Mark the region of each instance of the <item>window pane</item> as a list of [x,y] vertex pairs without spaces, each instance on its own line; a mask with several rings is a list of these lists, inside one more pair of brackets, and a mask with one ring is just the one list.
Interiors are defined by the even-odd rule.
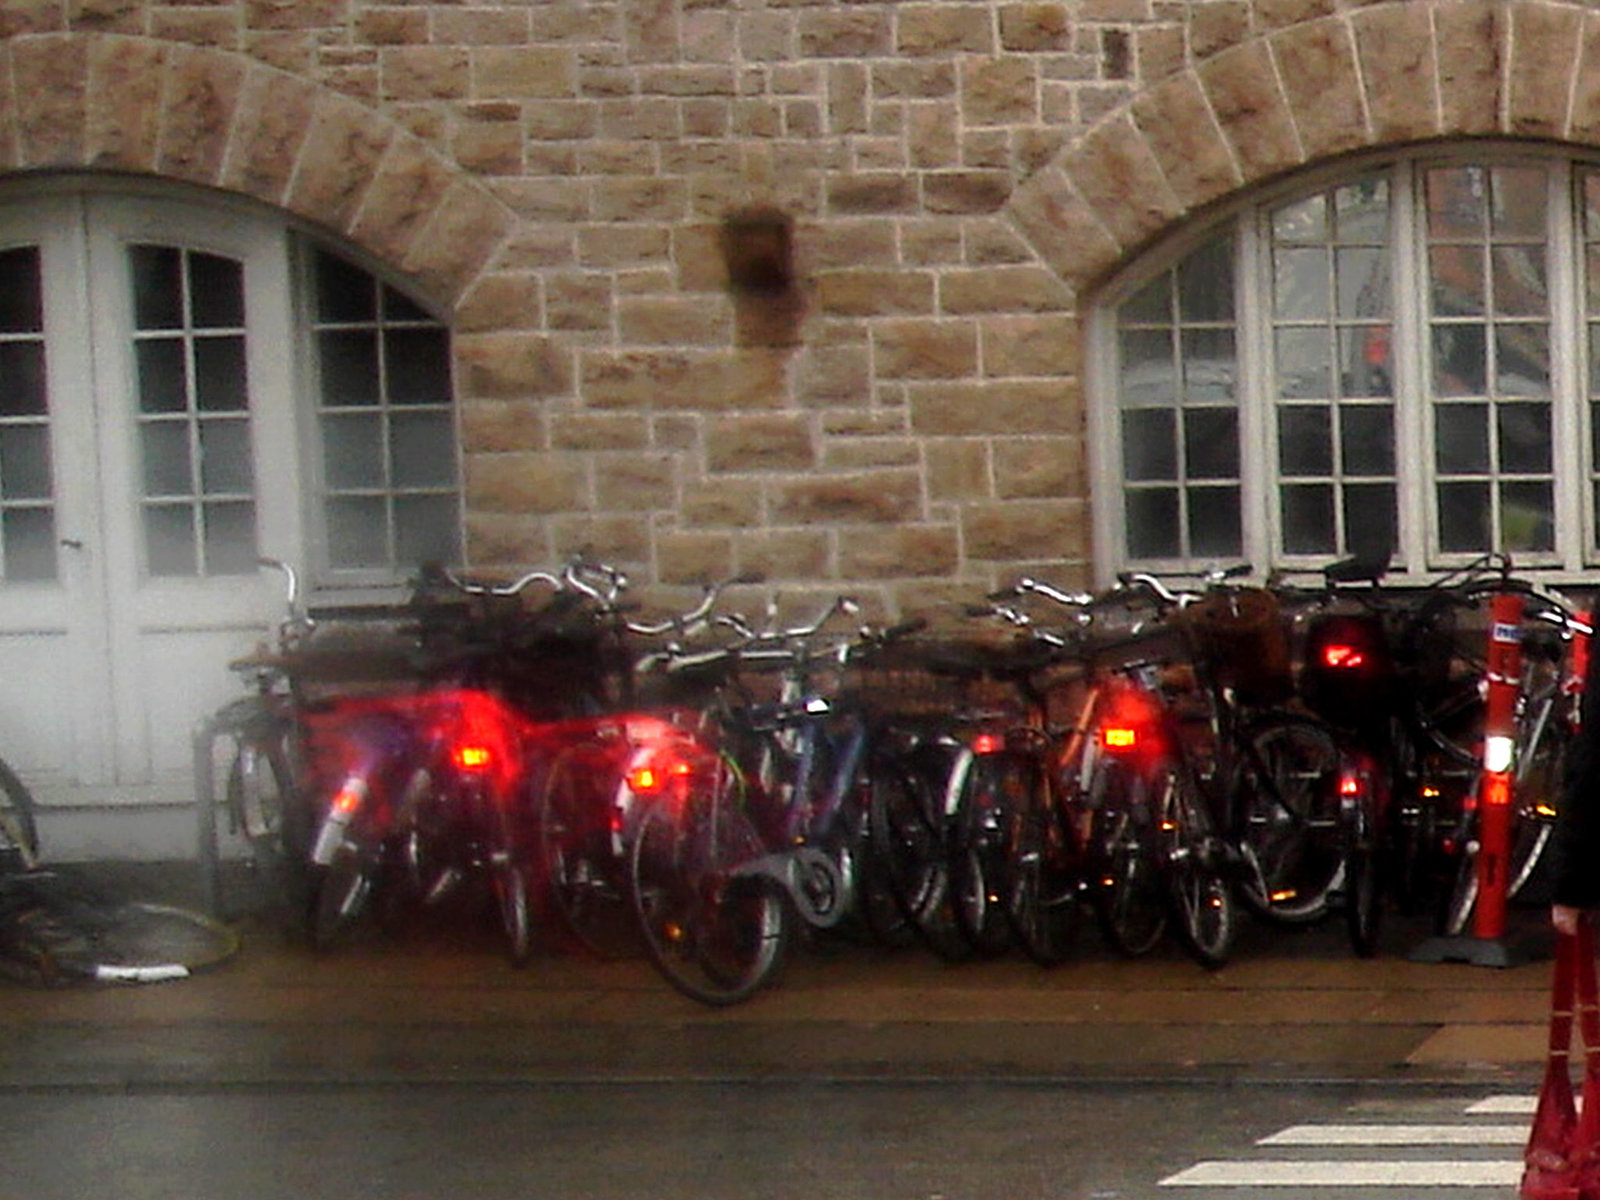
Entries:
[[1329,410],[1326,406],[1296,406],[1283,406],[1279,411],[1279,461],[1281,473],[1287,475],[1328,475],[1333,468],[1332,427]]
[[1435,168],[1426,173],[1426,193],[1427,233],[1433,239],[1462,238],[1477,239],[1484,235],[1486,228],[1488,181],[1485,169],[1475,166]]
[[1488,406],[1480,404],[1453,404],[1437,406],[1436,413],[1435,446],[1435,466],[1441,474],[1485,473],[1490,469]]
[[1310,328],[1280,328],[1275,339],[1278,395],[1285,399],[1311,399],[1330,398],[1334,395],[1330,370],[1332,343],[1331,332],[1325,327]]
[[460,522],[457,500],[452,496],[417,496],[400,499],[396,504],[397,558],[400,563],[415,566],[430,562],[457,562],[460,557],[458,529]]
[[367,272],[328,253],[318,252],[315,256],[316,319],[320,323],[370,322],[377,318],[377,283]]
[[173,246],[136,245],[129,248],[129,266],[134,293],[135,327],[141,331],[181,329],[184,324],[182,262],[181,251]]
[[399,405],[448,405],[451,395],[449,341],[443,328],[427,329],[402,329],[388,332],[384,339],[389,396],[391,403]]
[[6,501],[25,500],[50,500],[53,492],[48,429],[42,425],[6,427],[0,430],[0,497]]
[[328,486],[335,489],[382,488],[386,483],[383,455],[384,445],[381,420],[376,415],[348,414],[324,417],[322,422],[325,478]]
[[39,249],[28,245],[0,251],[0,333],[26,333],[43,331],[42,296]]
[[1485,395],[1487,390],[1486,338],[1484,328],[1476,325],[1435,325],[1432,331],[1433,393],[1442,396]]
[[238,261],[193,251],[189,256],[192,320],[193,326],[200,329],[241,328],[245,322],[244,294],[242,265]]
[[47,408],[47,389],[44,344],[39,340],[0,342],[0,417],[43,415]]
[[1205,558],[1234,558],[1240,555],[1242,548],[1239,489],[1235,487],[1192,488],[1189,499],[1191,555]]
[[1281,489],[1283,533],[1283,550],[1290,554],[1331,554],[1337,551],[1334,509],[1334,493],[1331,485],[1290,485]]
[[1537,246],[1520,245],[1495,247],[1492,252],[1494,309],[1497,314],[1515,316],[1545,315],[1548,311],[1548,284],[1546,278],[1544,248],[1542,244]]
[[249,501],[209,503],[203,507],[204,537],[207,575],[250,574],[257,570],[254,509]]
[[1320,193],[1278,208],[1272,215],[1272,236],[1276,243],[1298,242],[1321,243],[1329,237],[1329,227],[1326,197]]
[[393,420],[391,430],[393,457],[393,484],[396,489],[433,488],[450,488],[456,484],[456,465],[453,456],[441,453],[439,448],[452,444],[453,425],[450,413],[398,413]]
[[56,539],[53,515],[47,508],[8,509],[0,517],[0,533],[4,547],[4,577],[7,582],[50,581],[57,578]]
[[1393,408],[1388,405],[1345,405],[1340,409],[1342,468],[1345,474],[1358,476],[1393,475],[1395,471]]
[[1235,351],[1233,331],[1225,329],[1184,330],[1181,340],[1184,388],[1183,399],[1184,403],[1212,403],[1232,400],[1235,396]]
[[380,402],[380,382],[377,334],[373,331],[323,331],[318,338],[319,362],[322,405],[329,407],[374,406]]
[[385,320],[395,322],[432,322],[432,316],[402,293],[392,287],[384,286],[382,292],[383,315]]
[[1177,456],[1175,415],[1171,410],[1153,409],[1137,409],[1122,415],[1124,479],[1131,482],[1150,481],[1171,481],[1177,478]]
[[1121,324],[1157,324],[1170,325],[1174,319],[1172,304],[1170,275],[1163,273],[1136,292],[1132,298],[1122,305],[1118,315]]
[[1331,309],[1329,290],[1331,281],[1327,254],[1322,248],[1279,249],[1275,256],[1274,298],[1276,314],[1280,319],[1299,320],[1320,320],[1329,317]]
[[248,384],[245,343],[243,336],[199,338],[194,342],[196,402],[199,410],[214,412],[241,412],[248,408]]
[[1439,316],[1482,316],[1488,311],[1485,293],[1484,252],[1480,246],[1443,245],[1430,247],[1429,254],[1432,311]]
[[1490,492],[1488,483],[1442,483],[1437,488],[1440,547],[1444,552],[1484,552],[1491,549],[1490,522]]
[[1553,500],[1550,484],[1541,482],[1506,482],[1501,485],[1501,518],[1504,548],[1510,552],[1542,552],[1554,547]]
[[1497,406],[1500,470],[1508,473],[1547,474],[1552,470],[1551,439],[1551,406],[1547,404],[1511,403]]
[[1549,396],[1551,392],[1549,351],[1547,326],[1540,325],[1501,325],[1496,328],[1496,388],[1499,395],[1532,396]]
[[1394,486],[1386,484],[1350,484],[1344,488],[1344,500],[1346,539],[1345,550],[1350,553],[1375,553],[1379,555],[1394,550],[1398,545],[1397,504]]
[[1233,280],[1233,240],[1225,237],[1213,241],[1188,256],[1180,265],[1177,272],[1180,321],[1185,322],[1232,322],[1234,313]]
[[1492,175],[1492,234],[1498,238],[1533,238],[1542,241],[1545,237],[1547,218],[1546,172],[1540,167],[1502,167],[1494,168]]
[[234,493],[252,494],[253,488],[253,468],[249,425],[240,420],[210,420],[199,425],[202,472],[202,492],[213,496]]
[[155,576],[192,576],[199,573],[191,507],[187,504],[177,505],[151,505],[144,508],[145,542],[149,572]]
[[1360,319],[1387,316],[1390,308],[1386,265],[1388,252],[1382,247],[1339,248],[1335,255],[1337,315],[1341,320]]
[[1130,490],[1125,497],[1125,513],[1129,554],[1135,558],[1178,558],[1182,552],[1179,518],[1179,494],[1176,488]]
[[381,567],[388,565],[388,536],[384,501],[377,497],[335,497],[326,504],[330,561],[331,565],[342,568]]
[[187,423],[146,423],[142,428],[143,470],[143,494],[147,497],[186,496],[192,493],[193,484]]
[[169,413],[186,411],[188,404],[187,373],[184,342],[173,337],[151,340],[141,340],[136,345],[140,411],[144,413]]
[[1237,414],[1234,409],[1186,409],[1184,416],[1185,470],[1187,479],[1237,479],[1239,475],[1239,452]]
[[1123,331],[1120,337],[1121,363],[1120,401],[1123,408],[1173,404],[1178,396],[1177,377],[1172,339],[1168,331]]
[[1393,372],[1391,358],[1391,335],[1388,326],[1360,326],[1340,329],[1341,395],[1354,398],[1388,397],[1393,394]]

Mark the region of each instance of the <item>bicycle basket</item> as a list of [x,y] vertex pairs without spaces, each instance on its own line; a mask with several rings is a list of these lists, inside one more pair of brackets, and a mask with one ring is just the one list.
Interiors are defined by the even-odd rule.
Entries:
[[1246,588],[1210,596],[1179,611],[1178,618],[1188,632],[1197,657],[1216,684],[1231,689],[1244,703],[1265,704],[1281,702],[1294,694],[1289,643],[1276,596],[1266,589]]

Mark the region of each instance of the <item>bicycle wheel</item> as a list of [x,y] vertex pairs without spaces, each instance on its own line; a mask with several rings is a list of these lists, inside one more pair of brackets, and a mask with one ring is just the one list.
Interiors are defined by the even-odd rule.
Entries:
[[1343,878],[1342,887],[1346,928],[1352,950],[1360,957],[1372,957],[1377,953],[1384,898],[1384,864],[1380,821],[1387,806],[1385,802],[1385,781],[1378,778],[1375,771],[1350,764],[1348,768],[1361,785],[1359,793],[1345,798],[1340,812],[1343,843]]
[[312,869],[309,931],[312,944],[316,949],[330,949],[346,938],[355,924],[366,911],[377,885],[383,858],[381,839],[359,819],[346,830],[324,866]]
[[518,967],[526,965],[531,957],[532,943],[532,926],[526,870],[519,861],[510,861],[497,864],[493,876],[493,888],[503,930],[507,939],[507,954],[512,965]]
[[1059,964],[1071,954],[1081,925],[1086,863],[1063,811],[1059,811],[1046,772],[1049,766],[1039,758],[1016,756],[1012,768],[1019,772],[1018,801],[1003,812],[1006,853],[999,865],[997,887],[1013,937],[1030,959],[1044,967]]
[[606,959],[624,955],[635,947],[636,935],[623,867],[612,847],[609,815],[613,804],[609,789],[616,785],[616,768],[602,757],[572,749],[558,755],[548,769],[540,805],[536,836],[544,896],[563,932],[581,949]]
[[1271,920],[1287,924],[1304,924],[1321,919],[1329,911],[1331,894],[1343,868],[1343,841],[1340,824],[1339,780],[1342,755],[1330,727],[1315,719],[1294,714],[1275,714],[1251,724],[1243,731],[1240,779],[1233,792],[1242,808],[1237,836],[1248,866],[1239,894],[1254,911]]
[[1227,963],[1238,931],[1235,904],[1219,836],[1201,793],[1186,764],[1176,763],[1164,767],[1157,782],[1160,799],[1163,868],[1178,935],[1187,952],[1205,967],[1214,969]]
[[1140,957],[1153,951],[1165,934],[1168,919],[1149,780],[1129,764],[1103,759],[1096,767],[1089,786],[1092,809],[1091,843],[1095,872],[1095,910],[1102,934],[1113,949],[1127,957]]
[[1012,823],[1011,809],[1026,802],[1026,780],[1008,753],[973,755],[958,796],[951,828],[948,894],[956,925],[971,953],[984,958],[1002,954],[1013,941],[999,887],[1006,872],[1007,832]]
[[0,874],[33,868],[39,861],[39,848],[34,800],[30,791],[9,765],[0,759]]
[[225,800],[234,832],[243,836],[249,848],[250,861],[270,894],[264,898],[268,906],[285,905],[292,911],[302,908],[308,896],[308,856],[313,835],[312,818],[290,762],[287,727],[275,725],[271,732],[260,735],[246,734],[237,746],[225,785]]
[[867,785],[871,869],[882,882],[908,929],[938,954],[959,935],[953,926],[953,912],[948,905],[947,821],[944,809],[950,755],[937,756],[930,747],[919,747],[905,754],[879,753],[871,762]]
[[777,977],[791,936],[787,902],[779,884],[768,876],[740,871],[765,855],[765,850],[752,823],[720,785],[695,790],[680,801],[655,803],[644,815],[631,847],[632,899],[647,955],[671,986],[684,995],[711,1007],[740,1003]]

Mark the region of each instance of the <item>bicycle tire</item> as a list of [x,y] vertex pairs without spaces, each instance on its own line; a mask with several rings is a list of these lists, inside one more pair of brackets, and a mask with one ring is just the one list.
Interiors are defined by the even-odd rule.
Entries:
[[1338,786],[1342,754],[1332,729],[1319,719],[1295,713],[1277,713],[1258,719],[1243,730],[1241,776],[1233,792],[1244,804],[1238,842],[1250,868],[1242,877],[1240,895],[1250,909],[1271,921],[1284,924],[1312,924],[1328,915],[1332,893],[1344,865]]
[[883,754],[874,758],[868,774],[868,825],[871,861],[912,934],[936,953],[953,939],[953,912],[948,923],[939,919],[948,894],[947,830],[944,772],[933,768],[929,753],[919,750],[914,757]]
[[1341,814],[1341,828],[1344,842],[1342,889],[1345,925],[1350,946],[1357,957],[1370,958],[1378,953],[1386,890],[1380,821],[1386,805],[1382,790],[1383,784],[1372,771],[1363,771],[1365,784],[1360,795],[1347,802]]
[[244,837],[252,864],[272,894],[264,898],[269,905],[282,905],[293,911],[304,906],[309,895],[308,859],[313,832],[310,808],[296,782],[286,745],[287,727],[275,727],[273,736],[263,738],[249,734],[237,743],[223,792],[233,830]]
[[1158,783],[1162,816],[1159,827],[1166,842],[1162,862],[1179,941],[1197,962],[1211,970],[1228,963],[1238,931],[1237,912],[1219,837],[1199,789],[1186,764],[1174,763],[1164,768]]
[[618,861],[612,851],[608,818],[612,805],[607,786],[617,782],[612,764],[582,750],[570,749],[559,754],[550,765],[544,782],[535,834],[543,897],[554,913],[559,930],[578,950],[606,960],[621,957],[634,950],[636,929],[627,893],[626,860]]
[[37,827],[36,805],[30,790],[8,764],[0,759],[0,872],[9,873],[38,866],[40,850]]
[[325,866],[313,869],[309,918],[309,932],[312,945],[319,950],[329,950],[346,940],[359,919],[366,913],[375,892],[381,867],[382,848],[360,830],[351,829]]
[[526,869],[519,861],[509,861],[497,865],[493,878],[493,890],[506,942],[507,955],[512,967],[523,967],[530,961],[532,950],[532,921]]
[[738,869],[762,857],[766,851],[753,824],[720,785],[711,785],[678,801],[655,803],[644,813],[631,847],[632,899],[648,958],[674,990],[704,1005],[721,1008],[743,1002],[777,978],[787,951],[793,925],[787,900],[777,882],[758,874],[740,874]]
[[1112,760],[1101,760],[1091,778],[1091,801],[1094,805],[1091,836],[1096,868],[1095,909],[1102,935],[1111,948],[1126,958],[1148,956],[1162,941],[1167,931],[1168,915],[1149,780],[1130,765]]
[[957,929],[973,955],[982,958],[998,957],[1013,945],[1012,933],[998,886],[1004,876],[1009,809],[1026,801],[1019,776],[1011,767],[1008,753],[974,755],[956,801],[949,857],[949,897]]
[[1021,801],[1004,812],[1006,855],[1002,863],[998,889],[1013,938],[1028,958],[1042,966],[1055,966],[1070,957],[1079,936],[1085,890],[1085,862],[1065,813],[1057,810],[1047,774],[1049,764],[1033,756],[1011,756],[1013,769],[1020,772]]

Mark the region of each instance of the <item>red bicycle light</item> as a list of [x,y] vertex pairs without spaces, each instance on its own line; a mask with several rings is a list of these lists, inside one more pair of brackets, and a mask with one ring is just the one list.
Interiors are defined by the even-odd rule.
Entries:
[[625,784],[636,795],[652,795],[665,789],[672,781],[686,779],[694,772],[689,760],[661,750],[655,755],[631,766],[625,774]]
[[1359,774],[1354,772],[1346,772],[1340,775],[1338,788],[1340,797],[1351,798],[1359,797],[1363,792],[1363,782]]
[[485,772],[493,766],[494,756],[492,750],[485,744],[468,742],[455,744],[451,750],[452,761],[456,768],[464,772]]
[[347,778],[333,797],[331,807],[336,814],[347,817],[360,807],[366,797],[368,789],[365,777],[353,775]]
[[1105,749],[1115,751],[1131,751],[1137,749],[1140,741],[1138,728],[1126,725],[1109,725],[1102,728],[1100,732],[1100,742]]
[[972,738],[971,749],[975,755],[987,755],[996,753],[1002,750],[1004,746],[1004,739],[1002,735],[995,733],[981,733]]
[[1359,647],[1348,643],[1331,642],[1322,647],[1322,664],[1330,668],[1356,669],[1366,665],[1366,653]]

